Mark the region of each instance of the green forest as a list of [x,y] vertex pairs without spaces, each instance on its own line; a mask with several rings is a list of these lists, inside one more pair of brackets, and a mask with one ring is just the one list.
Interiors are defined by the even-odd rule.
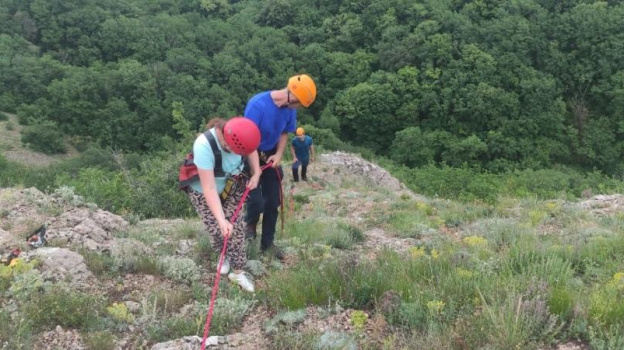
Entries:
[[[132,156],[136,164],[156,154],[171,154],[173,149],[188,148],[187,131],[199,131],[209,117],[241,115],[247,99],[257,92],[284,87],[290,74],[307,73],[315,79],[320,94],[311,108],[298,112],[299,123],[309,127],[318,144],[327,149],[356,149],[371,157],[381,157],[406,174],[415,169],[443,170],[458,169],[478,176],[556,170],[586,180],[586,174],[600,174],[605,180],[618,179],[624,170],[624,29],[624,4],[618,1],[559,0],[343,0],[280,0],[258,1],[210,0],[0,0],[0,111],[17,114],[32,147],[51,153],[64,151],[63,138],[82,151],[93,147]],[[96,172],[106,168],[106,160],[81,165]],[[80,177],[75,173],[64,176],[66,181]],[[412,172],[404,181],[417,178]]]

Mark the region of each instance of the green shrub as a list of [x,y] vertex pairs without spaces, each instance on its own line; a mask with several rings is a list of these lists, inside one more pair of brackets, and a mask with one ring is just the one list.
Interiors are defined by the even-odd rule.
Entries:
[[127,306],[123,303],[114,303],[110,306],[106,307],[106,310],[109,316],[116,322],[121,323],[133,324],[135,320],[134,315],[128,310]]
[[0,313],[0,345],[7,349],[25,350],[33,348],[31,344],[32,338],[32,321],[19,316],[12,319],[9,311],[3,310]]
[[114,263],[112,258],[110,255],[89,250],[83,248],[80,252],[84,259],[87,267],[94,275],[98,276],[102,276],[109,273],[113,270]]
[[156,323],[151,323],[147,328],[148,338],[153,342],[162,342],[180,338],[187,336],[200,335],[202,325],[200,319],[183,318],[179,318],[168,318]]
[[551,313],[558,315],[563,319],[569,319],[573,315],[574,301],[574,296],[571,290],[566,287],[561,286],[553,288],[550,294],[548,301],[548,306]]
[[25,318],[31,321],[34,328],[38,330],[52,329],[58,325],[64,328],[74,328],[87,330],[96,327],[99,321],[99,315],[103,313],[103,303],[99,298],[85,293],[57,286],[53,286],[49,290],[42,292],[37,296],[31,298],[24,304],[22,309],[24,313]]
[[159,312],[166,314],[171,314],[176,312],[190,301],[192,297],[191,293],[185,286],[180,288],[172,290],[164,289],[157,289],[148,298],[149,305],[154,307]]
[[[218,298],[215,302],[214,314],[212,322],[211,329],[216,334],[224,334],[231,333],[233,329],[239,328],[242,324],[243,317],[246,315],[253,305],[253,301],[241,298],[242,297],[236,297],[232,298]],[[198,318],[205,320],[205,310],[208,309],[199,307],[198,310]]]
[[113,267],[114,271],[131,272],[137,271],[139,262],[142,258],[149,257],[151,252],[147,246],[141,242],[134,239],[121,238],[116,240],[116,244],[112,245],[111,250],[111,257],[113,261]]
[[315,349],[315,344],[317,344],[320,337],[317,333],[309,332],[304,333],[298,332],[294,332],[283,330],[284,331],[277,332],[273,338],[272,342],[276,349],[288,350]]
[[484,307],[483,317],[486,321],[483,331],[490,344],[496,348],[505,349],[528,348],[537,343],[551,343],[560,332],[563,326],[554,315],[550,314],[545,300],[538,296],[530,297],[516,295],[512,293],[505,300],[495,301],[490,304],[481,296]]
[[199,269],[195,262],[189,258],[179,257],[165,257],[159,260],[159,266],[164,275],[165,276],[177,282],[189,283],[190,284],[199,279],[200,275]]
[[35,124],[27,126],[22,130],[22,143],[27,144],[34,150],[48,154],[54,154],[65,153],[66,149],[64,141],[64,137],[57,125],[55,123],[48,121],[40,121]]
[[15,97],[11,92],[6,92],[6,91],[1,94],[0,95],[0,110],[5,111],[10,113],[14,113],[15,109],[18,104]]
[[589,328],[589,341],[591,349],[598,350],[603,350],[624,349],[624,331],[621,325],[612,325],[604,329],[592,327]]
[[324,235],[325,237],[325,244],[333,247],[339,249],[352,249],[354,243],[361,242],[365,240],[365,236],[362,231],[358,228],[354,226],[340,222],[339,223],[328,226]]
[[6,114],[2,112],[0,112],[0,121],[5,121],[9,119],[7,114]]
[[89,333],[83,336],[84,342],[87,350],[111,350],[115,349],[116,345],[116,340],[115,336],[110,333],[106,331],[97,332]]
[[573,273],[570,262],[565,260],[560,257],[551,255],[543,255],[520,248],[512,252],[508,261],[504,264],[509,270],[507,271],[513,275],[523,275],[527,278],[534,277],[547,281],[551,285],[555,285],[571,280]]
[[422,330],[426,329],[427,321],[427,308],[422,305],[418,302],[410,302],[408,303],[401,303],[399,308],[386,315],[386,318],[390,324],[402,326]]
[[490,174],[481,174],[476,171],[466,167],[458,168],[454,168],[446,166],[438,167],[431,164],[421,168],[408,170],[403,170],[401,180],[414,191],[418,193],[422,193],[431,196],[438,196],[446,198],[459,199],[465,201],[469,201],[478,199],[490,203],[497,201],[501,188],[500,179],[498,175]]

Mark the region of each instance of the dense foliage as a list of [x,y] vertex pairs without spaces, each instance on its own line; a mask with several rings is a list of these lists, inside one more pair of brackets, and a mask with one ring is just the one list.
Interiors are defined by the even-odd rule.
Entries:
[[542,0],[418,0],[309,1],[299,0],[239,1],[195,0],[67,0],[0,0],[0,111],[16,112],[23,124],[54,123],[67,135],[96,142],[100,145],[133,152],[164,150],[178,135],[172,127],[174,103],[179,103],[193,128],[199,128],[207,117],[241,114],[246,100],[255,92],[284,86],[289,74],[306,71],[317,80],[320,94],[315,105],[299,114],[304,122],[330,131],[343,140],[374,151],[411,167],[429,164],[468,165],[497,172],[522,168],[539,169],[558,163],[588,170],[597,169],[610,174],[621,173],[624,135],[624,31],[621,26],[624,4],[618,1],[571,0],[566,2]]

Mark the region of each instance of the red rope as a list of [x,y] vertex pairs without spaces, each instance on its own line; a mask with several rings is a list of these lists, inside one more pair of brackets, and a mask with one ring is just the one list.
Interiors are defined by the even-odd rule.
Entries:
[[[220,273],[222,265],[224,260],[228,242],[229,236],[224,238],[224,241],[220,256],[219,262],[217,270],[217,275],[215,280],[215,284],[212,290],[212,295],[210,303],[209,310],[206,321],[204,333],[201,345],[201,350],[205,350],[206,342],[209,332],[210,325],[213,314],[215,301],[218,290],[220,278],[221,274]],[[241,198],[240,202],[239,202],[235,211],[230,219],[230,223],[234,224],[250,191],[247,187]],[[270,163],[261,168],[261,172],[270,167]],[[279,173],[276,168],[276,170],[279,179]],[[281,195],[281,187],[280,185],[280,197]],[[283,229],[283,220],[282,222],[282,231]]]

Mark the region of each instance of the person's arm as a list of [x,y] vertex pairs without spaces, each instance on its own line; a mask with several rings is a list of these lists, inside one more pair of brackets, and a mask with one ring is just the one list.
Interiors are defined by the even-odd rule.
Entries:
[[259,161],[259,156],[256,150],[247,157],[251,169],[252,175],[247,184],[247,189],[248,187],[251,191],[257,187],[262,172],[260,168]]
[[208,206],[215,218],[224,237],[227,237],[232,234],[233,226],[225,217],[218,192],[214,175],[214,170],[210,170],[198,168],[198,172],[203,193]]
[[290,148],[291,154],[293,161],[293,163],[296,163],[297,161],[297,159],[294,146],[294,141],[295,140],[291,141]]
[[267,163],[272,161],[273,162],[272,167],[274,168],[278,167],[281,161],[288,139],[288,134],[286,133],[282,133],[279,140],[276,153],[267,159]]

